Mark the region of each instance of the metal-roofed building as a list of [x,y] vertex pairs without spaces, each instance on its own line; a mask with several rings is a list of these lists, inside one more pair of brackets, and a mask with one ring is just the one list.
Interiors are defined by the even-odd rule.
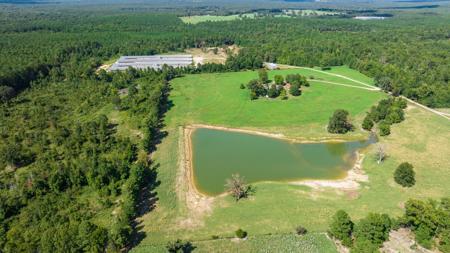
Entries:
[[137,69],[156,69],[156,70],[160,69],[165,65],[171,66],[175,68],[182,67],[186,67],[193,64],[193,59],[192,55],[186,55],[162,55],[140,56],[123,56],[119,58],[119,60],[114,63],[109,69],[110,71],[121,70],[125,70],[131,67]]

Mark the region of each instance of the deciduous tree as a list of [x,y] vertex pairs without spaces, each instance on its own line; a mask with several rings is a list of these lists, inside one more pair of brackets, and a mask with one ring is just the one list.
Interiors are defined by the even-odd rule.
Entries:
[[340,109],[339,109],[334,112],[332,116],[329,120],[328,128],[328,132],[333,133],[343,134],[349,131],[353,130],[353,125],[349,122],[348,115],[349,115],[348,111]]
[[413,165],[407,162],[404,162],[399,165],[395,171],[394,176],[394,178],[396,182],[404,187],[412,187],[415,183],[415,173],[413,169]]
[[233,174],[230,178],[226,180],[225,188],[226,186],[226,188],[231,194],[235,199],[237,201],[248,196],[249,192],[249,187],[246,183],[243,177],[242,177],[238,174]]
[[343,245],[347,246],[351,246],[352,244],[352,236],[354,225],[354,224],[347,213],[342,210],[338,210],[335,214],[332,219],[332,222],[330,226],[330,230],[329,232],[332,236],[341,241]]

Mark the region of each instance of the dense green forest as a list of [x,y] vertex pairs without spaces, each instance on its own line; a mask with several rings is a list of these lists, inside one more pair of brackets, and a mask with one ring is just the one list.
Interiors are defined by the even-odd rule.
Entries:
[[[33,252],[37,249],[43,252],[55,252],[80,251],[101,252],[107,248],[114,251],[127,246],[132,232],[132,218],[137,215],[138,200],[144,181],[148,186],[156,183],[153,169],[146,153],[152,149],[159,136],[159,119],[165,109],[165,95],[167,91],[167,80],[174,76],[169,71],[153,72],[130,72],[100,75],[88,78],[69,79],[67,70],[59,70],[57,75],[53,72],[45,78],[41,78],[14,100],[0,108],[2,120],[0,124],[1,134],[0,157],[0,165],[3,169],[0,173],[0,214],[1,228],[0,245],[5,252]],[[116,134],[117,128],[106,115],[97,112],[111,104],[116,99],[117,89],[124,86],[129,87],[129,94],[121,100],[121,107],[115,109],[129,112],[130,120],[134,120],[143,134],[142,141],[134,141]],[[113,211],[116,215],[105,213],[107,219],[114,219],[106,227],[98,226],[93,221],[106,210]]]
[[[160,132],[160,121],[170,104],[166,99],[169,80],[185,73],[234,71],[259,68],[265,61],[304,66],[318,66],[347,65],[375,78],[378,85],[387,91],[404,95],[432,107],[450,107],[450,16],[434,15],[419,18],[407,14],[379,23],[370,22],[364,23],[346,18],[276,18],[269,16],[230,22],[203,23],[196,25],[183,24],[176,14],[117,11],[93,12],[87,10],[71,9],[48,10],[44,8],[3,8],[0,13],[0,252],[57,252],[102,252],[106,249],[116,251],[133,245],[134,231],[133,218],[139,215],[139,196],[152,193],[151,187],[142,188],[143,183],[152,186],[158,184],[155,167],[149,156],[164,133]],[[121,73],[96,72],[97,68],[102,62],[122,55],[151,54],[179,51],[194,47],[223,46],[237,44],[243,48],[237,56],[230,56],[225,65],[212,64],[180,70],[166,69],[159,71],[128,71]],[[138,139],[131,139],[120,135],[111,117],[111,111],[123,111],[142,134]],[[127,95],[119,96],[118,90],[127,89]]]
[[[54,66],[70,68],[73,76],[88,75],[102,60],[125,54],[152,54],[171,51],[181,51],[187,48],[236,44],[245,48],[239,56],[245,65],[250,65],[249,61],[267,61],[302,66],[326,66],[346,64],[376,79],[379,86],[388,91],[406,96],[432,107],[450,107],[449,74],[450,29],[447,24],[450,20],[448,15],[425,15],[420,19],[411,14],[399,14],[394,18],[379,22],[361,22],[356,20],[341,18],[280,18],[268,17],[231,22],[210,22],[194,25],[183,24],[175,14],[127,13],[104,13],[86,12],[80,13],[72,10],[65,12],[53,12],[37,11],[20,13],[4,11],[0,14],[1,47],[0,74],[0,99],[5,100],[29,85],[29,81],[47,75]],[[79,57],[87,57],[85,61],[80,61]]]

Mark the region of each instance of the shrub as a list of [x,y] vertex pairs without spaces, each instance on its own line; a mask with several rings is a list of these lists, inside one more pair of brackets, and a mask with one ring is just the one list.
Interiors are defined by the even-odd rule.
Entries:
[[432,229],[431,229],[426,225],[421,223],[415,232],[415,238],[418,243],[424,247],[428,249],[431,249],[432,245],[433,233]]
[[413,169],[413,167],[410,163],[404,162],[398,166],[394,173],[394,179],[396,182],[404,187],[412,187],[415,183],[415,173]]
[[328,132],[333,133],[343,134],[348,132],[349,131],[353,130],[353,125],[349,122],[348,117],[349,113],[345,110],[339,109],[334,112],[332,116],[329,120],[328,128]]
[[267,83],[268,81],[268,74],[266,70],[265,69],[261,69],[258,71],[259,81],[262,83]]
[[195,248],[192,244],[192,243],[188,241],[186,242],[181,241],[183,240],[177,239],[176,241],[172,242],[168,242],[166,246],[167,251],[171,253],[176,253],[181,252],[185,253],[186,252],[192,252]]
[[15,94],[15,90],[11,87],[7,86],[0,86],[0,102],[5,102],[12,98]]
[[371,242],[371,241],[364,238],[357,238],[350,252],[353,253],[378,253],[379,251],[379,247]]
[[291,84],[289,91],[291,95],[296,96],[302,95],[301,94],[300,85],[298,84]]
[[280,92],[280,93],[279,97],[283,100],[284,100],[288,99],[286,91],[283,87]]
[[251,91],[250,96],[251,100],[255,100],[259,97],[258,96],[255,91]]
[[284,80],[283,76],[279,75],[275,75],[274,78],[275,84],[280,85],[282,85],[284,82]]
[[399,99],[396,99],[394,103],[395,105],[396,106],[402,109],[406,109],[407,107],[407,102],[406,100],[402,98],[397,98]]
[[340,210],[335,213],[335,214],[332,219],[332,222],[330,226],[330,232],[329,230],[330,235],[337,239],[341,241],[341,243],[345,246],[351,246],[352,242],[351,238],[353,230],[354,224],[351,220],[349,216],[345,211],[341,210]]
[[216,240],[220,238],[218,235],[213,235],[212,234],[211,239]]
[[445,253],[450,253],[450,228],[447,228],[447,229],[443,231],[439,237],[439,242],[438,246],[439,250]]
[[403,121],[404,119],[404,113],[402,109],[401,108],[393,107],[391,107],[386,117],[386,121],[390,123],[390,124],[399,123]]
[[245,85],[241,83],[240,85],[240,89],[245,89]]
[[355,225],[355,229],[354,236],[359,240],[367,240],[378,247],[382,245],[382,243],[388,239],[391,226],[391,221],[388,215],[384,214],[379,214],[371,213],[365,218],[360,220],[356,226]]
[[371,131],[372,127],[373,129],[374,124],[370,116],[368,114],[364,119],[362,125],[362,127],[364,130]]
[[390,124],[385,121],[381,121],[379,124],[379,130],[380,136],[386,136],[390,134]]
[[117,96],[113,96],[112,101],[112,102],[114,106],[115,110],[120,110],[121,108],[121,99],[120,97],[116,95]]
[[271,98],[276,98],[279,94],[279,92],[275,84],[272,84],[268,90],[268,96]]
[[307,229],[305,227],[301,226],[297,226],[296,229],[296,234],[299,235],[305,235],[307,233]]
[[247,236],[247,232],[242,230],[242,229],[239,228],[239,229],[235,231],[236,236],[241,239],[246,238]]

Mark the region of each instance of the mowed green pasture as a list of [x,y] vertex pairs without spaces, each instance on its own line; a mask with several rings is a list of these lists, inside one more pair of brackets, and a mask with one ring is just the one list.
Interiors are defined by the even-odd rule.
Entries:
[[[328,229],[330,218],[338,209],[345,209],[356,221],[371,212],[386,213],[393,216],[401,215],[404,202],[410,198],[438,198],[450,195],[449,176],[450,125],[448,120],[411,105],[406,111],[406,120],[392,127],[392,135],[380,138],[380,142],[385,145],[389,156],[386,162],[377,165],[374,158],[374,147],[366,149],[363,167],[370,179],[359,190],[347,191],[336,189],[317,189],[284,183],[267,182],[255,184],[256,193],[248,199],[236,203],[230,196],[218,197],[210,205],[211,211],[201,216],[189,210],[184,199],[179,193],[186,191],[186,186],[177,184],[183,133],[182,126],[197,123],[261,130],[304,139],[337,138],[326,133],[326,124],[331,113],[338,108],[348,109],[357,128],[369,107],[386,95],[379,92],[315,82],[298,98],[290,97],[287,101],[263,99],[250,102],[247,90],[239,90],[239,84],[257,77],[257,73],[251,71],[235,73],[191,75],[173,80],[170,98],[174,105],[165,117],[165,129],[168,133],[153,156],[161,185],[156,189],[158,200],[156,208],[139,219],[138,229],[146,235],[133,251],[140,252],[163,252],[165,243],[178,238],[192,241],[198,252],[268,252],[279,244],[278,252],[320,252],[335,252],[334,247],[322,233]],[[393,173],[398,164],[406,160],[415,166],[417,182],[413,188],[402,188],[393,181]],[[311,233],[308,244],[300,237],[290,235],[298,225],[305,226]],[[330,70],[365,82],[369,78],[346,68]],[[250,238],[245,243],[230,239],[238,227],[248,231]],[[275,74],[304,73],[303,68],[270,72],[271,79]],[[363,131],[359,130],[339,138],[351,139],[367,136]],[[222,238],[218,240],[211,240],[213,235]],[[325,74],[317,72],[315,79]],[[336,81],[338,77],[329,76]]]
[[[304,139],[311,139],[342,138],[342,136],[331,135],[326,132],[326,127],[329,118],[336,109],[344,109],[349,111],[356,124],[360,122],[371,105],[376,104],[378,100],[385,96],[382,92],[378,92],[321,82],[325,81],[364,87],[360,84],[343,78],[308,69],[291,69],[285,70],[270,71],[269,77],[297,73],[314,78],[310,87],[304,87],[301,97],[294,97],[290,96],[288,100],[261,98],[252,102],[249,98],[249,90],[239,88],[241,83],[245,84],[250,80],[258,77],[257,72],[251,71],[247,72],[191,75],[171,81],[172,89],[170,98],[174,105],[173,111],[184,117],[167,117],[168,125],[176,124],[180,125],[191,124],[206,124],[238,128],[255,129],[278,133],[283,133],[287,136]],[[344,136],[344,138],[363,138],[368,135],[357,128],[355,132]]]

